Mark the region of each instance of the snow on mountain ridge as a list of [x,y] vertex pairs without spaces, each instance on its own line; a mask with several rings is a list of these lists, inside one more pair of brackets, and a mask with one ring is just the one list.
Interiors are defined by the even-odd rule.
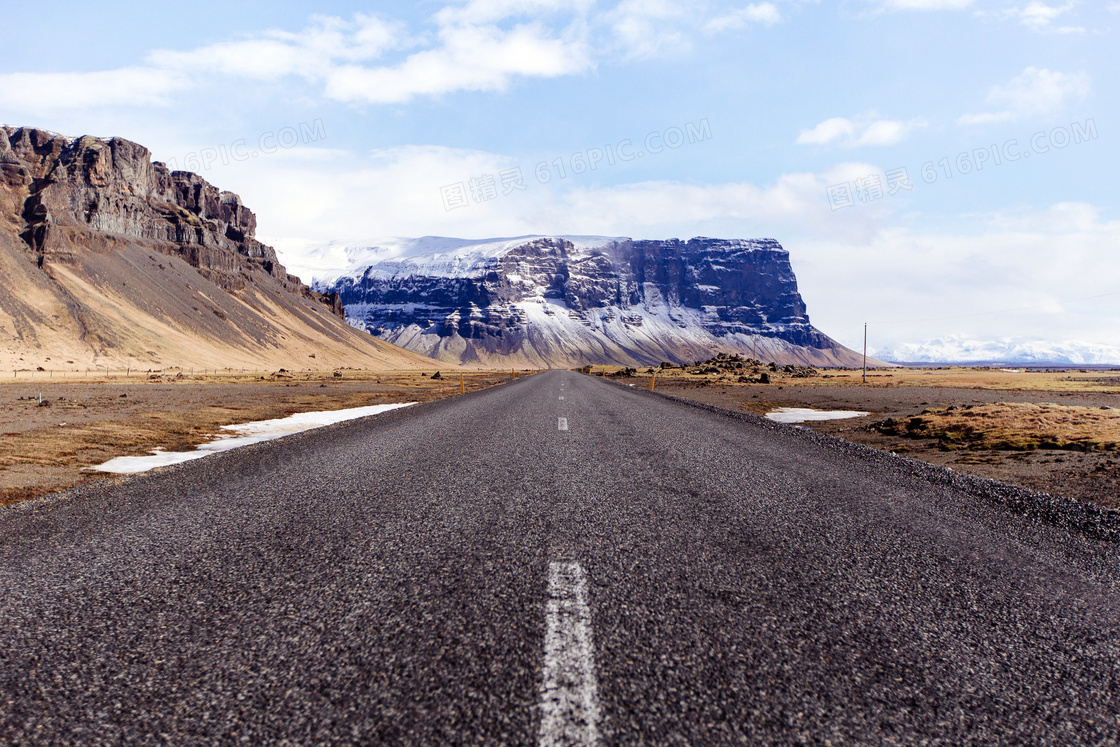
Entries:
[[382,241],[348,250],[349,271],[315,286],[338,293],[350,317],[379,338],[441,360],[499,365],[516,360],[541,366],[596,362],[635,364],[702,360],[719,351],[755,352],[774,361],[850,366],[856,356],[811,326],[786,251],[773,239],[632,240],[624,237],[580,236],[536,236],[473,241],[432,237]]
[[[330,287],[344,277],[359,279],[372,271],[382,278],[412,274],[421,274],[438,277],[470,277],[492,269],[500,258],[521,247],[538,240],[559,239],[568,242],[577,250],[575,257],[583,256],[634,240],[629,237],[617,237],[586,235],[542,235],[477,239],[429,236],[413,238],[393,237],[330,246],[326,251],[343,252],[348,266],[345,270],[334,268],[313,274],[312,287]],[[733,239],[723,241],[727,246],[748,250],[756,249],[768,242],[778,243],[771,239]],[[694,240],[707,240],[707,237],[694,237]]]

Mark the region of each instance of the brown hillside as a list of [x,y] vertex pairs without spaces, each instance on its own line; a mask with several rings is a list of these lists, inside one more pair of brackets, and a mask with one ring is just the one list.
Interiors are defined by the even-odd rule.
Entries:
[[162,163],[152,163],[148,149],[123,139],[71,138],[29,128],[0,127],[0,367],[6,370],[44,368],[79,369],[97,366],[244,368],[359,368],[404,369],[431,368],[432,360],[375,339],[345,323],[337,297],[316,294],[281,266],[273,249],[255,240],[256,218],[235,193],[222,192],[191,172],[170,172]]

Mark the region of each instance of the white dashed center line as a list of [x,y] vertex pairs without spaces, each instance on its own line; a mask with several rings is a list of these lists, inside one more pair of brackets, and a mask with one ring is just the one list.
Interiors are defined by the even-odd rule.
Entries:
[[562,401],[564,400],[564,396],[559,396],[559,400]]
[[590,611],[587,600],[587,586],[584,571],[578,562],[552,562],[549,567],[548,600],[546,607],[546,621],[543,682],[541,686],[541,723],[538,744],[543,745],[594,745],[599,743],[598,723],[600,718]]
[[568,431],[568,425],[567,418],[559,417],[558,420],[558,431]]

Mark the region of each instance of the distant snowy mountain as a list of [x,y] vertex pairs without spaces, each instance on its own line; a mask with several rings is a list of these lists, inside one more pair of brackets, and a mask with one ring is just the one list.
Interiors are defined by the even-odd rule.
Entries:
[[1080,364],[1120,364],[1120,347],[1074,341],[1059,343],[1008,338],[993,340],[969,340],[958,337],[946,337],[919,343],[902,343],[875,350],[876,357],[882,360],[897,362],[966,362],[1046,363],[1075,365]]
[[324,266],[337,266],[344,254],[348,269],[316,278],[315,288],[338,293],[352,323],[387,341],[447,362],[487,365],[567,366],[586,363],[649,364],[703,360],[718,352],[743,352],[767,360],[823,365],[856,365],[857,356],[811,326],[786,252],[775,240],[730,240],[710,239],[637,241],[624,237],[562,236],[528,236],[477,241],[437,237],[380,240],[359,245],[323,247],[320,257]]

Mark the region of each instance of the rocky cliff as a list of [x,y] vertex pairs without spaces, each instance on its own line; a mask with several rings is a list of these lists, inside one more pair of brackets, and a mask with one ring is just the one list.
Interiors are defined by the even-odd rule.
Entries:
[[314,292],[281,266],[274,250],[255,239],[256,218],[235,193],[221,191],[194,173],[170,171],[142,146],[121,138],[69,137],[31,128],[0,127],[0,354],[17,368],[47,359],[69,358],[72,366],[118,363],[155,366],[219,364],[247,366],[302,362],[313,355],[318,366],[356,362],[369,355],[389,359],[401,352],[357,334],[345,322],[339,297]]
[[627,238],[579,237],[527,237],[477,242],[432,238],[390,241],[347,250],[353,267],[341,276],[316,283],[318,290],[338,293],[352,321],[379,338],[448,362],[499,366],[510,360],[536,365],[575,365],[587,363],[646,364],[703,360],[718,352],[739,352],[782,363],[857,365],[858,356],[811,326],[786,251],[774,240],[726,240],[705,238],[638,241]]

